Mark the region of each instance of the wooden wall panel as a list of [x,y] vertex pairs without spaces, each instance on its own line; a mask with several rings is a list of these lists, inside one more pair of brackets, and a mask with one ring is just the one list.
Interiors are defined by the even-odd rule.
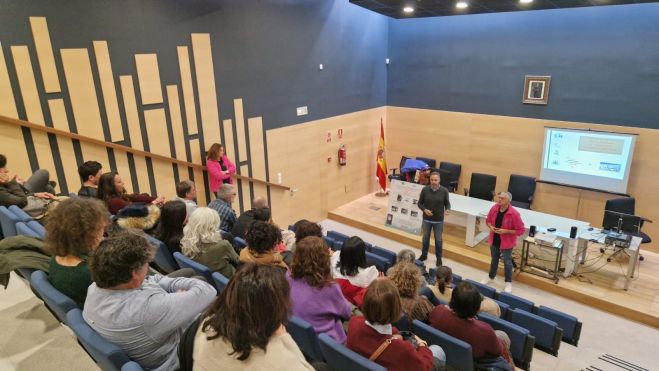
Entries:
[[157,54],[135,54],[135,60],[139,85],[142,102],[143,105],[162,103],[163,101],[162,89],[161,85],[157,58]]
[[32,172],[24,139],[21,128],[10,124],[5,124],[0,121],[0,143],[2,143],[2,152],[7,158],[7,169],[9,169],[12,174],[17,174],[24,179],[28,178]]
[[[198,169],[193,170],[194,177],[194,181],[197,188],[197,199],[198,205],[207,205],[208,201],[211,201],[206,199],[205,191],[208,186],[204,181],[203,172]],[[195,164],[201,164],[201,156],[199,140],[197,139],[193,139],[189,141],[191,152],[191,162]],[[211,200],[213,197],[211,195]]]
[[[81,180],[77,171],[78,166],[75,155],[71,139],[58,136],[57,140],[61,161],[69,192],[77,192],[81,184]],[[63,99],[50,99],[48,101],[49,109],[54,128],[69,132],[69,123]]]
[[94,41],[93,44],[102,92],[104,103],[111,139],[114,142],[122,141],[124,139],[117,97],[116,90],[107,41]]
[[100,113],[88,50],[86,49],[61,49],[61,54],[68,90],[78,134],[91,137],[97,139],[104,140],[104,137]]
[[172,164],[168,162],[156,159],[152,160],[153,169],[156,179],[156,185],[158,193],[158,196],[163,196],[168,200],[175,196],[176,196],[175,188],[176,184]]
[[18,116],[15,99],[8,72],[2,44],[0,42],[0,114],[8,117],[18,119]]
[[181,79],[181,84],[185,109],[185,114],[188,130],[188,134],[192,135],[198,133],[197,113],[196,110],[191,70],[188,48],[187,46],[179,46],[177,49],[179,64]]
[[[545,126],[563,127],[633,133],[639,134],[630,175],[628,192],[636,198],[636,214],[659,221],[659,194],[647,190],[657,188],[659,181],[659,130],[523,118],[392,107],[387,107],[387,154],[391,165],[397,163],[401,155],[423,156],[463,164],[459,188],[468,187],[471,172],[486,172],[497,176],[497,190],[507,190],[510,173],[539,177]],[[536,210],[590,222],[594,226],[601,226],[605,200],[620,197],[604,193],[538,183],[532,207]],[[643,231],[651,235],[659,235],[659,223],[645,224]],[[644,244],[641,248],[659,252],[658,243]]]
[[237,153],[236,162],[244,161],[247,160],[246,130],[245,125],[243,105],[242,99],[234,99],[234,113],[236,125],[237,143]]
[[232,162],[238,162],[236,155],[234,143],[232,119],[224,119],[223,122],[224,140],[223,144],[224,144],[227,155]]
[[185,142],[181,112],[178,90],[176,85],[168,85],[166,88],[167,92],[169,112],[170,119],[175,147],[176,158],[182,160],[187,161]]
[[[12,46],[11,49],[13,57],[20,89],[28,121],[38,124],[45,125],[45,122],[31,60],[27,46]],[[49,140],[47,134],[40,132],[32,131],[32,139],[36,150],[39,168],[48,170],[51,175],[51,179],[56,179],[56,171],[54,163]],[[31,171],[25,173],[23,169],[21,175],[26,180]]]
[[127,153],[119,150],[114,150],[114,155],[116,167],[117,172],[122,175],[123,180],[128,193],[133,193],[136,188],[132,183],[130,173],[130,169],[128,161]]
[[55,93],[61,91],[60,85],[55,62],[53,50],[49,34],[46,18],[44,17],[29,17],[32,33],[43,81],[44,89],[46,93]]
[[[241,194],[237,192],[237,189],[235,189],[236,193],[240,196],[242,207],[241,212],[251,209],[251,200],[252,200],[250,188],[250,182],[246,180],[241,180],[240,183],[242,193]],[[239,169],[239,173],[245,176],[249,176],[248,165],[242,165]],[[237,204],[234,204],[234,208],[238,210]]]
[[[248,118],[248,126],[250,149],[250,162],[252,169],[252,177],[259,180],[267,181],[266,177],[265,158],[265,152],[263,132],[262,117]],[[253,186],[254,196],[263,196],[267,197],[267,187],[264,185],[255,183]]]
[[151,194],[152,190],[149,181],[149,175],[146,163],[146,158],[141,156],[134,156],[134,160],[139,189],[139,193],[147,193]]
[[140,125],[140,121],[137,108],[136,98],[132,76],[120,76],[120,82],[124,105],[127,124],[129,132],[131,147],[140,150],[144,150],[143,140]]
[[201,116],[201,121],[203,129],[204,142],[207,150],[213,142],[220,142],[220,115],[217,103],[217,92],[215,82],[214,70],[211,49],[210,35],[193,33],[191,36],[197,85],[199,101],[199,108]]
[[148,140],[151,152],[162,155],[167,157],[171,157],[167,124],[166,120],[165,111],[162,107],[157,109],[144,110],[144,115],[145,123],[148,135]]

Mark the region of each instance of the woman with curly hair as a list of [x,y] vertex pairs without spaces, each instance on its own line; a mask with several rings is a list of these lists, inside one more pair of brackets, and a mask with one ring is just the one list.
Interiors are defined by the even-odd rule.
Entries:
[[250,226],[245,236],[247,247],[240,251],[240,262],[245,263],[253,263],[265,265],[273,265],[284,269],[288,269],[287,265],[284,263],[282,255],[276,251],[276,247],[282,240],[281,232],[276,225],[263,221],[255,220]]
[[313,370],[284,326],[290,314],[289,286],[281,269],[265,265],[247,264],[238,270],[223,292],[210,307],[196,334],[193,349],[193,359],[194,369],[203,371],[220,369],[225,370]]
[[423,279],[418,268],[413,264],[407,262],[403,262],[396,265],[389,277],[397,287],[401,298],[402,307],[403,311],[407,316],[410,323],[414,320],[419,320],[423,322],[427,321],[430,312],[434,309],[434,305],[424,296],[418,294]]
[[205,207],[198,207],[190,216],[186,225],[183,230],[183,237],[180,242],[182,253],[188,257],[200,263],[205,265],[210,269],[223,275],[228,278],[233,275],[239,263],[238,256],[230,243],[222,238],[220,231],[220,227],[221,221],[218,213],[212,209]]
[[294,315],[310,323],[313,327],[317,334],[325,333],[341,344],[346,341],[346,335],[341,321],[351,318],[352,306],[344,297],[338,284],[332,280],[330,261],[330,255],[322,238],[309,236],[299,241],[293,259],[290,270],[286,275],[291,288],[291,298]]
[[63,201],[47,215],[45,246],[53,255],[50,261],[49,272],[49,280],[54,287],[74,300],[79,307],[83,307],[87,294],[87,290],[92,282],[88,264],[89,255],[97,248],[103,238],[104,230],[109,221],[109,216],[103,203],[98,200],[87,198],[70,198]]
[[101,175],[98,186],[97,197],[105,203],[111,214],[115,215],[122,209],[135,202],[139,202],[161,206],[164,202],[164,197],[159,197],[155,198],[145,194],[128,194],[126,190],[122,179],[117,172],[109,172]]

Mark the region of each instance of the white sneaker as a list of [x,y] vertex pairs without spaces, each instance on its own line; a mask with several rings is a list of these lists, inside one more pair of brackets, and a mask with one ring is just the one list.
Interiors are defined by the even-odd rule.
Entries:
[[512,291],[512,286],[511,282],[506,282],[505,285],[504,292],[509,293],[513,292]]
[[488,285],[492,283],[493,283],[493,279],[489,278],[489,275],[488,277],[480,281],[481,284]]

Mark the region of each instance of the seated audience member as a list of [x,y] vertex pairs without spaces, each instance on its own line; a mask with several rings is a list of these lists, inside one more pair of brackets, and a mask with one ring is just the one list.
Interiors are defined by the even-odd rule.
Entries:
[[220,218],[214,210],[206,207],[198,207],[189,218],[187,223],[183,230],[183,237],[181,240],[181,249],[183,254],[200,263],[206,266],[214,272],[218,272],[228,278],[234,274],[239,262],[239,257],[229,242],[223,239],[219,230],[220,222]]
[[177,200],[183,202],[186,206],[187,215],[190,216],[197,207],[196,198],[197,196],[195,183],[190,180],[185,180],[180,182],[176,186],[176,190],[177,196],[172,199]]
[[213,302],[216,296],[216,290],[206,282],[192,278],[172,278],[159,275],[148,276],[149,262],[153,255],[152,247],[145,238],[130,232],[123,232],[105,239],[93,255],[90,262],[90,269],[94,282],[89,288],[83,312],[83,316],[86,322],[103,337],[117,345],[133,360],[146,370],[177,370],[179,365],[177,350],[181,334],[190,323]]
[[293,314],[311,324],[318,334],[325,333],[338,342],[343,344],[346,339],[342,321],[350,319],[352,311],[352,306],[344,297],[338,284],[332,280],[330,261],[330,254],[323,240],[313,236],[302,239],[297,245],[290,271],[287,276],[291,289],[291,297]]
[[284,263],[282,255],[276,251],[276,246],[282,241],[281,233],[278,227],[267,222],[261,221],[254,221],[250,226],[245,236],[247,247],[240,251],[240,263],[253,263],[265,265],[272,265],[287,269],[287,265]]
[[[429,286],[435,297],[446,302],[450,302],[453,290],[451,287],[452,279],[452,271],[450,267],[444,266],[437,268],[436,275],[436,285]],[[501,312],[499,305],[493,300],[483,296],[480,306],[479,313],[487,313],[500,318]]]
[[165,244],[171,253],[177,252],[181,252],[180,242],[183,236],[183,229],[188,219],[187,210],[186,211],[187,205],[179,200],[173,200],[165,203],[162,208],[159,222],[154,233],[154,237]]
[[429,315],[435,307],[425,296],[419,295],[419,291],[423,279],[420,274],[419,269],[413,264],[407,262],[403,262],[397,264],[393,269],[392,273],[389,277],[392,281],[397,286],[401,299],[403,311],[407,316],[410,323],[414,320],[419,320],[423,322],[427,321]]
[[130,205],[137,202],[161,206],[164,202],[164,198],[162,197],[155,198],[145,194],[127,194],[123,181],[117,172],[103,173],[100,179],[97,196],[99,199],[105,202],[108,209],[111,214],[115,215],[122,209]]
[[495,332],[490,325],[475,318],[480,308],[482,297],[475,287],[467,282],[463,281],[458,284],[452,292],[451,299],[448,307],[441,305],[435,307],[429,318],[430,325],[445,333],[468,343],[472,346],[472,355],[476,361],[495,358],[503,356],[511,366],[512,362],[508,350],[510,341],[505,332],[499,331]]
[[[393,282],[388,279],[375,280],[369,287],[364,297],[362,308],[363,316],[356,316],[350,319],[346,346],[350,349],[375,362],[390,371],[401,370],[431,370],[440,368],[445,362],[446,357],[441,347],[434,345],[428,347],[426,342],[412,334],[419,346],[417,348],[411,342],[404,340],[392,323],[398,321],[401,315],[402,308],[398,291]],[[382,346],[388,343],[378,355],[377,350]]]
[[235,211],[232,209],[231,205],[237,195],[232,184],[222,184],[219,189],[218,194],[218,198],[212,201],[208,205],[208,207],[216,211],[219,215],[222,222],[220,229],[225,232],[231,232],[232,229],[237,219]]
[[366,247],[364,241],[358,237],[354,236],[347,239],[342,245],[342,249],[333,253],[331,259],[334,279],[338,282],[346,299],[358,307],[360,307],[367,287],[378,278],[380,274],[375,266],[367,266],[366,261]]
[[55,288],[75,301],[82,310],[88,288],[92,282],[88,264],[89,255],[95,250],[103,238],[104,229],[109,222],[107,211],[100,200],[85,198],[70,198],[61,202],[59,206],[49,213],[46,225],[45,248],[54,254],[50,260],[48,279]]
[[99,162],[93,161],[87,161],[78,168],[78,172],[80,176],[82,182],[82,186],[78,192],[78,196],[82,197],[97,198],[97,190],[100,178],[102,174],[101,170],[102,166]]
[[322,228],[319,224],[311,222],[307,220],[302,220],[297,222],[294,226],[295,230],[295,243],[291,249],[291,251],[295,251],[296,246],[298,242],[306,237],[312,236],[322,238],[323,236],[322,232]]
[[256,196],[252,201],[252,209],[244,212],[238,217],[231,230],[231,234],[235,237],[245,238],[244,237],[247,229],[254,219],[254,214],[256,210],[263,209],[270,209],[266,199],[260,196]]
[[28,206],[29,195],[39,199],[47,200],[55,198],[54,193],[54,189],[49,182],[49,174],[47,170],[41,169],[35,171],[31,177],[26,181],[16,175],[12,175],[7,167],[7,159],[4,155],[0,154],[0,206],[8,207],[14,205],[20,208],[24,208]]
[[237,271],[223,292],[210,307],[197,332],[194,343],[193,358],[194,369],[203,371],[218,370],[313,370],[284,326],[290,314],[289,286],[282,271],[275,267],[252,264],[248,264]]
[[[413,264],[416,266],[415,262],[416,260],[416,256],[413,250],[409,249],[404,249],[397,253],[396,264],[404,263],[405,262]],[[417,266],[422,277],[423,278],[422,287],[426,285],[427,277],[428,279],[428,274],[424,266]],[[390,267],[385,274],[389,277],[393,271],[394,267]]]

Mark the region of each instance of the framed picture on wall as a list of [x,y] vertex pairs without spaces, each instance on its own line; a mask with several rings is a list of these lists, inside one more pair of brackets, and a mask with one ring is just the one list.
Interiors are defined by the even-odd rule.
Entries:
[[550,76],[536,76],[526,75],[525,78],[523,100],[522,102],[526,104],[534,104],[547,105],[551,78]]

